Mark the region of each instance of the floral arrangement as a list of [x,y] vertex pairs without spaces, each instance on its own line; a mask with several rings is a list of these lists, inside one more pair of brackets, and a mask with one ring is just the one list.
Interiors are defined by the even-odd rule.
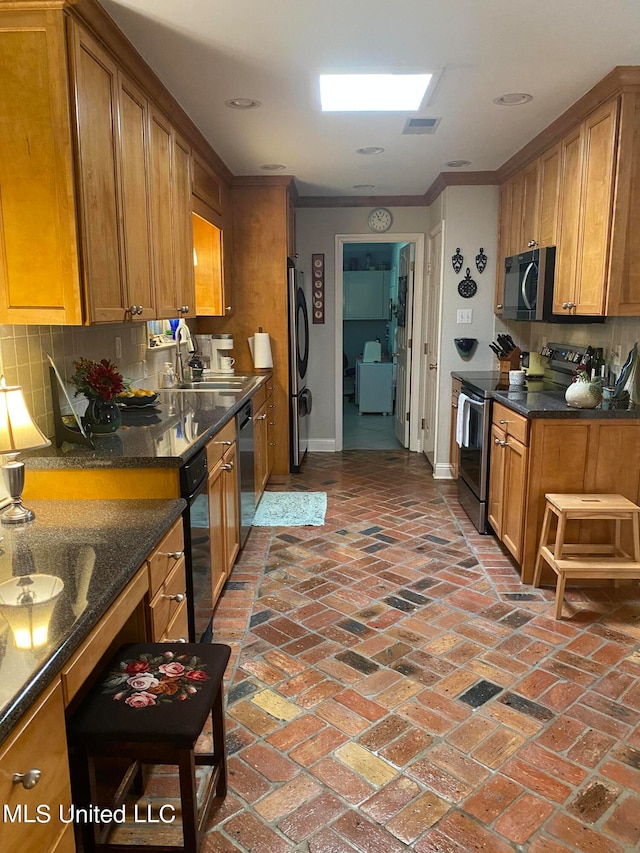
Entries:
[[110,672],[103,684],[103,694],[113,694],[114,701],[123,701],[134,709],[150,707],[173,701],[183,701],[197,693],[203,684],[210,677],[203,671],[206,666],[198,657],[185,654],[177,655],[173,652],[167,651],[161,655],[155,656],[150,653],[141,654],[139,658],[120,661],[117,667]]
[[75,396],[82,394],[89,398],[99,398],[105,401],[110,401],[124,389],[125,385],[122,375],[118,371],[117,366],[104,358],[99,362],[89,359],[82,358],[73,362],[75,370],[71,380],[76,389]]

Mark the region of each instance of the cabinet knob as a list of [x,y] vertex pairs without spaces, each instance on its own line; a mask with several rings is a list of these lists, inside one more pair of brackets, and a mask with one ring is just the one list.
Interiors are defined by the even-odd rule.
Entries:
[[269,423],[268,421],[269,425],[274,426],[278,424],[274,421],[270,421]]
[[23,788],[29,790],[35,787],[41,779],[41,770],[33,768],[24,773],[15,773],[12,778],[13,785],[21,784]]
[[275,442],[271,442],[270,441],[269,446],[275,447],[276,445],[276,443]]
[[267,386],[267,390],[271,392],[273,392],[275,390],[275,386]]
[[171,643],[186,643],[188,639],[181,637],[179,638],[167,638],[163,640],[162,641],[162,642]]
[[268,408],[272,408],[272,409],[276,408],[276,404],[268,404]]
[[503,308],[503,304],[501,303],[497,304],[495,305],[497,306],[495,306],[497,310],[502,310]]
[[144,310],[142,305],[138,305],[140,306],[137,306],[137,314],[140,315],[144,312],[142,311]]
[[185,598],[185,594],[181,593],[177,593],[179,594],[167,595],[163,595],[162,597],[167,599],[171,601],[182,602]]
[[225,308],[225,312],[227,313],[231,313],[232,309],[232,306],[226,306]]
[[506,441],[495,438],[494,441],[495,444],[501,447],[505,447],[507,446],[507,442]]
[[137,306],[133,304],[131,306],[126,309],[125,308],[125,313],[128,313],[132,315],[132,316],[136,314],[137,312]]
[[507,424],[510,422],[507,420],[499,420],[499,424]]
[[177,561],[184,556],[184,551],[175,551],[173,552],[159,552],[159,556],[166,556],[173,559]]
[[222,467],[223,470],[231,470],[234,468],[234,464],[232,460],[231,462],[223,464]]
[[182,307],[178,308],[178,313],[186,314],[189,313],[189,309],[190,310],[188,305],[183,305]]

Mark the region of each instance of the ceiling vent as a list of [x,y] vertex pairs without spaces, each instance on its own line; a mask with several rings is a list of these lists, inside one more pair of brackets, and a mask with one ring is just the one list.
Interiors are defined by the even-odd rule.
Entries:
[[437,118],[409,118],[406,123],[403,132],[404,135],[409,134],[434,134],[441,120],[441,116]]

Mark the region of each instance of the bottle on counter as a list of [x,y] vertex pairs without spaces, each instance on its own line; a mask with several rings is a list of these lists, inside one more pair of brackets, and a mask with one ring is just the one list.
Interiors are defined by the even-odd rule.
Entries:
[[170,361],[165,364],[165,370],[161,378],[161,387],[165,389],[169,389],[175,387],[177,383],[177,379],[173,365]]

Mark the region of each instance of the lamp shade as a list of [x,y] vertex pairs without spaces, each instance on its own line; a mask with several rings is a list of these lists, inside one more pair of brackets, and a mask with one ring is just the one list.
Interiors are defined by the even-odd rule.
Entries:
[[4,377],[0,381],[0,454],[8,454],[45,447],[51,444],[50,440],[42,433],[31,417],[29,412],[20,386],[5,386]]
[[0,612],[6,619],[12,631],[16,647],[20,649],[39,648],[47,642],[49,625],[56,601],[65,586],[60,578],[50,575],[34,574],[10,579],[0,584]]

